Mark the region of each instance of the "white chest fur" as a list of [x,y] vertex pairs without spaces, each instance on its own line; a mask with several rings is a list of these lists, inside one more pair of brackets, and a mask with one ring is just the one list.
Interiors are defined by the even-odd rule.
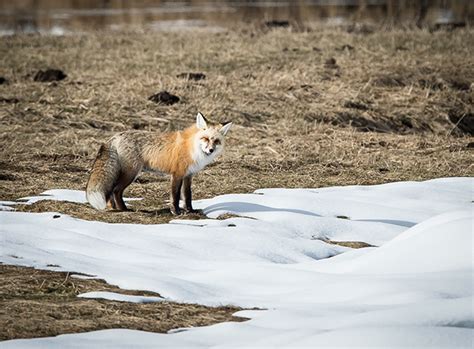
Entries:
[[206,154],[201,148],[198,141],[196,141],[193,151],[193,156],[192,154],[193,161],[192,165],[188,169],[186,175],[193,175],[202,170],[206,166],[212,162],[221,152],[223,148],[217,150],[211,154]]

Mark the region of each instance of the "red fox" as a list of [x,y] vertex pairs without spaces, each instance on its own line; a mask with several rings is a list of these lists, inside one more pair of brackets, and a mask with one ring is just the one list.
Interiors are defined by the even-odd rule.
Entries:
[[179,202],[182,195],[186,212],[193,212],[191,187],[192,177],[215,159],[223,151],[225,136],[233,124],[229,122],[223,124],[210,122],[199,112],[196,118],[196,123],[184,130],[164,134],[138,131],[129,131],[117,134],[106,143],[101,146],[93,165],[86,189],[86,196],[88,201],[94,208],[102,210],[108,207],[120,210],[128,210],[123,200],[123,192],[136,178],[143,169],[148,169],[171,174],[171,212],[178,216],[181,212]]

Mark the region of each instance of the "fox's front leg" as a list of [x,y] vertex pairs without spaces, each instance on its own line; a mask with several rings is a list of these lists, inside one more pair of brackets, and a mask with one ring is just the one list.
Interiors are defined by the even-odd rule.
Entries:
[[192,180],[192,176],[186,176],[188,177],[184,177],[183,181],[182,190],[182,197],[185,203],[185,208],[188,213],[192,213],[197,212],[193,209],[192,204],[192,192],[191,188]]
[[178,177],[180,176],[173,175],[171,181],[171,213],[174,215],[179,215],[181,212],[179,205],[181,190],[183,182],[183,177]]

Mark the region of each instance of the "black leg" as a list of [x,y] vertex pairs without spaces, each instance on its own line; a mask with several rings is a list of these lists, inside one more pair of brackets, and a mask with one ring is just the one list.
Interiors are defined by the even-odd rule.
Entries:
[[183,183],[183,179],[184,178],[173,175],[171,181],[171,213],[175,215],[179,215],[181,212],[179,205],[182,183]]
[[183,199],[185,203],[186,212],[191,213],[195,212],[195,211],[192,206],[192,192],[191,188],[192,180],[192,176],[188,176],[183,179],[182,194]]

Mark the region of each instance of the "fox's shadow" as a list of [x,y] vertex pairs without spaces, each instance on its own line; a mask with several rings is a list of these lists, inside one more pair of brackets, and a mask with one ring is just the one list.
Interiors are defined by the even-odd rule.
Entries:
[[250,203],[244,202],[223,202],[215,204],[206,207],[206,211],[209,213],[218,210],[222,210],[236,213],[237,214],[247,214],[253,212],[286,212],[299,214],[311,216],[320,217],[321,216],[310,211],[300,209],[286,208],[279,208],[271,207],[259,204]]
[[207,218],[202,210],[195,210],[195,212],[189,213],[184,211],[179,215],[173,215],[168,207],[164,207],[159,209],[154,210],[146,209],[138,209],[133,211],[152,217],[165,217],[170,219],[170,220],[179,218],[180,219],[198,219]]

